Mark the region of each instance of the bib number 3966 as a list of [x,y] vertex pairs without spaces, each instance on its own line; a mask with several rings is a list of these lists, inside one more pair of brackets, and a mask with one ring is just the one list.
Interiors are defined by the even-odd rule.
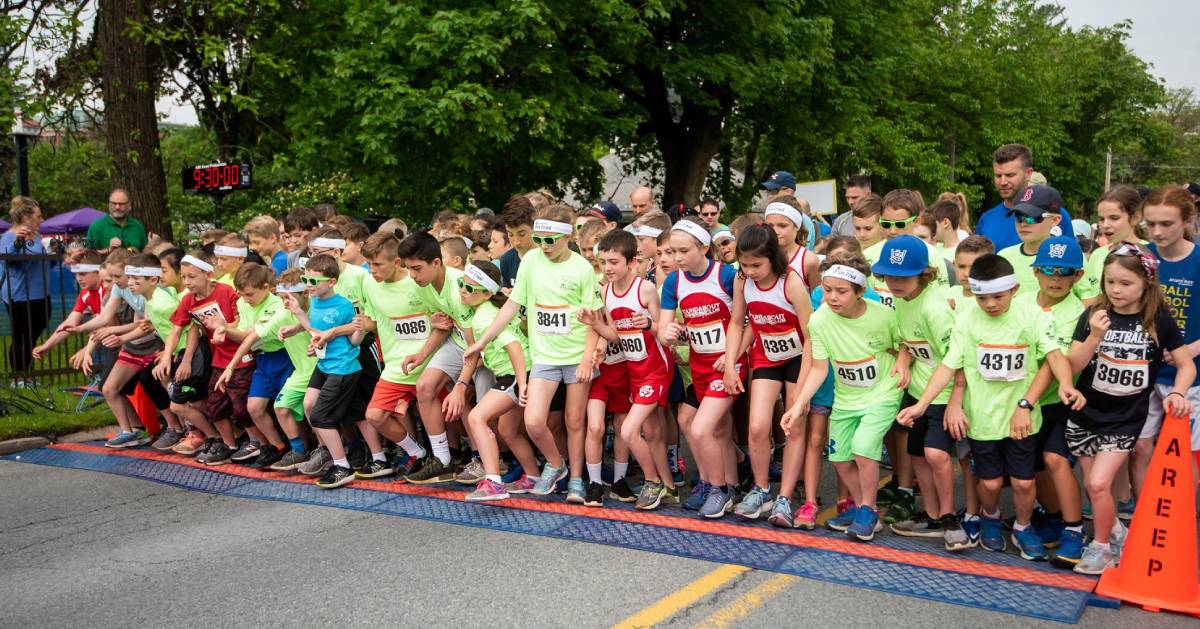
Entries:
[[565,305],[557,306],[535,305],[535,328],[538,333],[552,335],[566,335],[570,334],[569,307]]
[[977,349],[977,367],[984,380],[1013,382],[1024,379],[1027,373],[1026,356],[1028,345],[998,345],[980,344]]
[[1127,396],[1136,394],[1144,390],[1148,385],[1148,361],[1118,359],[1103,353],[1098,353],[1096,361],[1096,365],[1092,383],[1093,389],[1114,396]]

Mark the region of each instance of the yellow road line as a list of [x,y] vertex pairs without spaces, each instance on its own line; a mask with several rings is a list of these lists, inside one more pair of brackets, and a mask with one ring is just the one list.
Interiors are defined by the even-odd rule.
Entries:
[[631,629],[641,627],[651,627],[665,621],[675,614],[715,591],[744,573],[750,571],[748,567],[725,564],[684,586],[613,626],[614,629]]
[[740,597],[713,613],[695,626],[707,629],[721,629],[735,625],[800,579],[790,575],[778,574],[764,581]]
[[[837,502],[836,497],[832,506],[826,508],[819,513],[817,519],[817,524],[823,526],[825,522],[836,515]],[[891,479],[892,475],[888,475],[888,476],[881,478],[878,486],[881,490]]]

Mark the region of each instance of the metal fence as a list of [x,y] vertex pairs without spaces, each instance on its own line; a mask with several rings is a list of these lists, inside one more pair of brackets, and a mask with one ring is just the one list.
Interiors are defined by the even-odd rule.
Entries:
[[[10,387],[20,382],[38,386],[57,386],[82,384],[85,379],[82,373],[71,366],[70,357],[87,344],[85,335],[73,335],[52,349],[39,360],[31,360],[30,350],[45,340],[71,311],[78,293],[78,286],[73,275],[63,264],[60,254],[45,253],[41,254],[0,254],[0,263],[3,267],[4,276],[0,291],[5,306],[0,316],[0,386]],[[23,287],[14,286],[15,281],[9,281],[12,270],[19,270],[28,278],[40,278],[47,291],[44,303],[27,301]],[[46,315],[47,322],[41,331],[37,331],[43,311]]]

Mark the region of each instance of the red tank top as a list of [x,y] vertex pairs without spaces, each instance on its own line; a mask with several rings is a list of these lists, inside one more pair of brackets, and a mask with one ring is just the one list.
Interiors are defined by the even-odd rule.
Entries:
[[796,277],[795,281],[800,280],[800,276],[789,271],[787,275],[779,277],[768,287],[760,288],[753,280],[747,280],[744,285],[744,294],[751,329],[756,337],[750,349],[751,366],[756,368],[782,365],[802,354],[804,337],[801,332],[797,313],[787,297],[785,289],[789,278]]
[[651,316],[649,310],[640,298],[640,291],[644,280],[640,277],[636,277],[624,294],[617,294],[612,284],[607,285],[604,294],[605,307],[610,316],[619,335],[619,351],[624,361],[622,366],[630,372],[630,376],[635,382],[644,380],[653,375],[667,372],[670,368],[666,353],[650,330],[634,326],[631,320],[640,313],[649,320]]
[[808,251],[806,246],[800,245],[789,261],[789,266],[797,272],[801,280],[804,284],[807,290],[811,291],[812,287],[808,280],[804,266],[805,253]]
[[691,353],[717,355],[725,351],[726,330],[731,314],[732,298],[725,290],[720,281],[721,262],[714,262],[704,276],[694,280],[681,270],[675,271],[677,278],[676,290],[677,302],[685,324]]

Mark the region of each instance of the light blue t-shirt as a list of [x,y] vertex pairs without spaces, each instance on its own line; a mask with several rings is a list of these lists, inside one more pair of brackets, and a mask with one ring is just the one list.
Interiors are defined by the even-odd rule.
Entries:
[[[47,296],[46,280],[49,275],[50,262],[32,261],[11,261],[0,263],[0,272],[4,276],[0,281],[0,300],[6,303],[40,300]],[[11,229],[0,236],[0,253],[11,254],[46,254],[40,237],[26,239],[22,247],[16,247],[16,233]]]
[[[309,316],[311,326],[318,331],[325,331],[352,322],[356,314],[352,303],[343,296],[335,294],[326,299],[312,299],[310,303]],[[359,361],[359,349],[350,342],[349,336],[343,335],[330,340],[324,348],[324,357],[318,356],[317,369],[328,375],[346,375],[359,371],[361,367]]]
[[134,293],[127,287],[123,288],[121,287],[113,286],[110,295],[121,298],[133,311],[137,315],[141,317],[145,317],[145,297],[139,294]]
[[274,253],[270,262],[271,266],[274,271],[276,278],[282,275],[288,268],[288,253],[281,249]]

